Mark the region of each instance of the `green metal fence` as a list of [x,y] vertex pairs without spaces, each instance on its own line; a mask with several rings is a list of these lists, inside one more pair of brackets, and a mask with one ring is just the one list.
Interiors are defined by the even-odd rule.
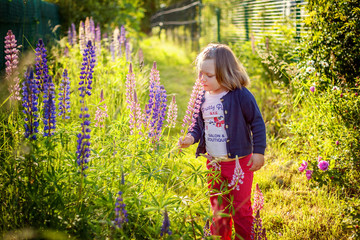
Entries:
[[19,51],[23,51],[29,48],[29,44],[35,46],[39,38],[42,38],[46,44],[58,37],[60,20],[58,6],[56,5],[39,0],[0,0],[0,70],[3,70],[5,66],[4,39],[8,30],[12,30],[17,40],[18,45],[24,46]]
[[233,33],[233,41],[248,41],[253,36],[256,40],[270,35],[274,38],[280,40],[285,36],[279,32],[279,27],[286,22],[296,29],[296,34],[295,41],[300,39],[304,34],[305,36],[307,30],[302,21],[306,16],[305,5],[306,7],[307,2],[303,0],[245,0],[241,1],[236,1],[234,9],[235,9],[235,15],[232,22],[236,25],[236,32]]

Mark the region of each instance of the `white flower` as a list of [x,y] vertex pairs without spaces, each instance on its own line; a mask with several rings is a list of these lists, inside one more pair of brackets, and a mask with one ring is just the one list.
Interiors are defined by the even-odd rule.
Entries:
[[333,90],[339,90],[339,87],[335,86],[334,85]]
[[327,62],[323,61],[322,61],[319,63],[323,66],[321,67],[328,67],[329,65]]
[[314,61],[312,60],[311,60],[307,62],[307,65],[314,65]]
[[315,76],[318,77],[320,77],[321,73],[320,75],[320,72],[316,72]]
[[311,73],[315,72],[315,68],[311,67],[307,67],[309,68],[306,68],[306,73]]

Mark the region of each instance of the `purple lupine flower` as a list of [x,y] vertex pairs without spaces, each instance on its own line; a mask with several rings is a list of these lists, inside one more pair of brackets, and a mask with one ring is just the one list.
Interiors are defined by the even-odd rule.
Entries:
[[329,162],[327,161],[321,160],[323,161],[319,161],[318,166],[319,169],[323,171],[324,171],[328,170],[329,164]]
[[158,85],[160,85],[160,80],[159,71],[157,70],[157,66],[155,61],[153,64],[153,68],[151,69],[149,85],[149,101],[147,105],[146,104],[146,109],[145,116],[146,114],[145,121],[148,122],[153,110],[155,101],[155,96],[156,90]]
[[68,41],[71,47],[73,44],[73,39],[72,30],[70,26],[68,29]]
[[120,31],[118,27],[116,27],[113,32],[113,41],[112,41],[114,49],[114,55],[116,56],[121,55],[121,47],[119,43],[120,35]]
[[70,107],[70,83],[68,75],[67,69],[64,69],[62,77],[63,77],[61,84],[60,82],[59,99],[58,97],[59,103],[58,109],[59,111],[59,116],[62,116],[63,119],[71,119],[69,118],[71,117],[66,114],[71,112]]
[[185,130],[190,131],[192,130],[195,124],[196,120],[197,117],[200,110],[201,99],[202,99],[204,92],[203,87],[201,83],[201,77],[199,74],[199,76],[195,83],[193,87],[192,94],[191,94],[186,113],[183,119],[183,121],[181,133],[186,133]]
[[170,229],[170,222],[166,208],[164,212],[164,217],[163,224],[162,224],[160,236],[165,236],[166,234],[171,235],[172,233]]
[[90,30],[89,35],[90,33],[90,40],[94,43],[94,47],[96,45],[95,42],[95,24],[91,16],[90,18]]
[[83,21],[80,21],[79,28],[79,45],[81,54],[83,54],[83,50],[86,48],[86,44],[85,29],[85,25]]
[[252,234],[251,238],[254,240],[267,240],[266,233],[266,231],[262,224],[262,220],[260,216],[260,210],[257,210],[254,219],[252,229]]
[[124,44],[126,40],[126,36],[124,35],[126,35],[126,31],[124,25],[121,26],[120,35],[120,43],[123,44]]
[[131,62],[131,48],[130,44],[129,39],[126,39],[125,44],[125,48],[126,60],[127,62]]
[[80,95],[81,99],[80,102],[82,105],[81,109],[81,113],[79,116],[82,121],[81,126],[82,127],[81,132],[77,135],[78,139],[77,153],[77,163],[81,168],[81,172],[85,177],[84,170],[89,167],[85,165],[89,162],[90,150],[90,135],[91,129],[89,128],[90,124],[89,117],[91,116],[87,113],[88,109],[85,104],[85,97],[86,95],[90,96],[92,87],[91,86],[93,75],[92,76],[95,60],[95,52],[91,43],[91,41],[89,41],[86,49],[84,49],[80,80],[79,85],[81,86],[77,89],[80,91]]
[[169,108],[167,114],[167,118],[166,120],[168,124],[167,123],[167,127],[172,128],[174,128],[176,123],[177,117],[177,110],[178,112],[175,96],[173,96],[172,99],[171,104],[170,102]]
[[254,202],[252,208],[253,208],[253,212],[256,213],[256,212],[261,210],[262,208],[263,210],[264,203],[264,199],[263,194],[260,189],[258,184],[257,182],[256,187],[254,195]]
[[310,180],[312,176],[313,171],[311,170],[307,170],[306,172],[306,176],[308,180]]
[[9,90],[10,94],[12,94],[10,98],[12,100],[19,100],[21,99],[20,94],[19,77],[18,79],[17,75],[18,57],[19,51],[17,48],[17,39],[16,41],[15,36],[10,29],[5,37],[5,51],[4,51],[6,55],[5,57],[6,63],[5,61],[6,69],[6,78],[9,83]]
[[[103,124],[105,120],[108,116],[107,111],[108,113],[108,109],[106,103],[104,103],[103,90],[101,90],[100,100],[100,104],[97,108],[95,116],[95,127],[104,127],[104,124]],[[104,104],[101,104],[102,103]]]
[[100,24],[98,23],[96,28],[95,29],[95,35],[96,49],[97,55],[100,55],[101,51],[101,33]]
[[207,219],[205,226],[204,224],[203,233],[203,239],[205,239],[207,237],[211,236],[210,223],[209,219],[208,221]]
[[240,165],[238,157],[236,155],[236,165],[235,167],[233,176],[231,181],[228,185],[228,187],[233,187],[238,191],[240,190],[240,186],[238,185],[243,184],[242,178],[243,180],[244,176],[244,173]]
[[73,45],[77,44],[77,34],[76,27],[74,23],[71,24],[72,32],[72,37],[73,37],[72,41]]
[[45,85],[44,83],[44,88],[43,92],[44,92],[43,98],[44,108],[43,114],[44,132],[43,136],[50,136],[54,134],[52,130],[56,130],[56,116],[55,95],[54,90],[55,88],[50,75]]
[[35,61],[36,61],[35,65],[36,77],[37,84],[41,92],[45,91],[44,90],[44,86],[47,84],[49,77],[48,72],[47,57],[46,50],[42,39],[39,39],[37,46],[35,50],[36,51],[35,55],[36,55]]
[[298,170],[301,172],[302,172],[307,169],[308,164],[307,161],[303,160],[302,164],[301,165]]
[[23,113],[26,114],[24,128],[25,126],[25,137],[28,138],[30,137],[32,140],[36,140],[36,134],[38,131],[39,122],[38,119],[39,115],[38,114],[38,98],[39,90],[35,79],[34,78],[33,69],[29,66],[25,74],[25,80],[22,84],[22,105],[24,108]]
[[122,228],[125,223],[128,222],[128,217],[127,219],[128,214],[126,210],[125,211],[126,203],[125,205],[122,196],[122,192],[120,191],[119,190],[118,195],[119,195],[116,200],[115,207],[115,218],[113,222],[116,228]]

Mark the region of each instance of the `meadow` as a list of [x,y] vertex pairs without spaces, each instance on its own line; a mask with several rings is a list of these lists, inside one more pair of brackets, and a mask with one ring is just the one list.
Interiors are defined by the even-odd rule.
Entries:
[[[14,78],[7,78],[2,88],[0,129],[1,133],[1,230],[4,239],[21,239],[27,233],[29,237],[52,239],[200,239],[204,237],[204,226],[212,217],[208,199],[205,158],[195,158],[195,146],[180,151],[176,145],[181,134],[182,122],[196,77],[193,61],[197,54],[156,36],[138,40],[122,34],[128,39],[132,47],[131,52],[124,41],[112,46],[110,39],[94,40],[92,45],[77,42],[64,38],[45,52],[46,47],[39,42],[34,51],[24,56],[17,67],[21,85],[19,99],[11,99],[7,90]],[[344,125],[341,118],[332,115],[329,95],[336,97],[339,93],[328,90],[318,91],[321,85],[314,85],[317,91],[308,90],[313,82],[296,81],[290,86],[279,81],[271,81],[270,75],[265,75],[261,57],[252,53],[250,43],[233,46],[249,73],[252,83],[250,87],[262,111],[267,128],[268,145],[265,156],[266,165],[255,174],[254,185],[258,184],[264,196],[264,207],[260,213],[268,239],[348,239],[357,238],[356,191],[348,187],[358,179],[356,173],[348,171],[348,175],[341,175],[341,169],[335,171],[338,159],[333,152],[349,156],[349,142],[354,141],[354,128]],[[345,86],[343,101],[352,101],[349,111],[356,111],[358,87]],[[330,168],[335,170],[323,171],[317,167],[319,155],[330,162]],[[314,172],[310,181],[299,168],[304,160]],[[332,123],[332,131],[326,131],[329,126],[322,124],[325,120]],[[177,111],[170,106],[175,95]],[[43,86],[35,86],[35,79]],[[328,132],[334,135],[324,136]],[[333,139],[339,140],[340,146]]]

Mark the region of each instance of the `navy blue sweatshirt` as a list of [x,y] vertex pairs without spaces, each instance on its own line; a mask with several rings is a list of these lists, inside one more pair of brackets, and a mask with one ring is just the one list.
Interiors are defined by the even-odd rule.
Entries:
[[[225,128],[228,138],[226,142],[226,146],[229,158],[244,156],[254,153],[264,154],[266,146],[266,131],[264,122],[256,101],[254,97],[248,89],[244,87],[229,92],[220,99],[223,105],[225,119]],[[196,152],[196,156],[202,153],[206,153],[205,142],[205,134],[204,121],[200,110],[193,130],[188,132],[195,138],[194,143],[200,142]],[[206,98],[203,96],[201,103],[200,109]]]

